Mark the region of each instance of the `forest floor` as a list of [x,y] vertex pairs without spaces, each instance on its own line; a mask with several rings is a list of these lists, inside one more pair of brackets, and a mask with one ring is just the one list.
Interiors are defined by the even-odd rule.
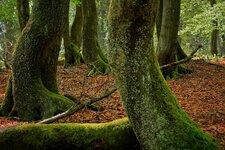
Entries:
[[[168,80],[168,83],[176,96],[181,106],[190,116],[195,122],[197,122],[202,129],[209,134],[219,139],[220,144],[225,147],[225,65],[222,64],[218,65],[209,64],[203,60],[193,60],[186,65],[193,71],[191,74],[181,75],[178,79]],[[66,68],[66,69],[61,66],[58,67],[58,82],[61,93],[70,95],[75,97],[82,101],[101,95],[106,91],[114,87],[114,81],[110,75],[99,75],[88,77],[86,76],[87,72],[87,65],[79,65],[81,66]],[[99,109],[95,111],[86,108],[78,112],[73,115],[57,121],[61,123],[71,122],[78,123],[97,123],[108,122],[116,119],[125,117],[126,115],[122,106],[119,93],[117,91],[111,95],[94,104],[95,108]],[[0,104],[4,97],[5,88],[8,80],[10,71],[0,72]],[[0,128],[13,125],[24,124],[23,122],[9,120],[8,118],[0,117]],[[210,63],[217,63],[215,60]]]

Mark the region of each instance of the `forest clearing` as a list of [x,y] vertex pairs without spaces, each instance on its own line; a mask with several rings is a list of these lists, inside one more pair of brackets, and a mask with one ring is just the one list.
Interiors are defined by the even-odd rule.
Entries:
[[[193,71],[191,74],[181,75],[178,79],[168,80],[170,86],[181,106],[200,127],[203,130],[214,137],[218,139],[220,144],[225,147],[225,77],[225,65],[223,66],[214,65],[207,63],[205,60],[201,59],[192,61],[187,64],[188,68]],[[112,75],[99,75],[87,77],[87,66],[83,65],[70,67],[65,69],[61,64],[58,68],[58,81],[61,94],[68,94],[72,96],[80,97],[82,92],[88,99],[87,95],[90,97],[94,97],[97,95],[101,95],[102,92],[113,87],[115,83],[111,76]],[[117,91],[108,97],[94,104],[96,106],[102,109],[98,110],[93,110],[86,108],[72,115],[60,120],[54,123],[98,123],[109,122],[119,118],[127,117],[122,106],[120,96]],[[9,75],[8,71],[0,72],[0,96],[0,103],[3,99]],[[0,128],[18,125],[26,124],[29,122],[21,122],[14,118],[10,118],[0,117]],[[214,61],[214,63],[218,64],[218,62]]]

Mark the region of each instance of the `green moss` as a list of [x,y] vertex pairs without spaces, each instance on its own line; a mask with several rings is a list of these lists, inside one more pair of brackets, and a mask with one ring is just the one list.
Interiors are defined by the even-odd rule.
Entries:
[[123,150],[124,149],[131,149],[138,145],[136,138],[131,128],[127,119],[121,119],[109,123],[93,124],[62,124],[40,125],[32,125],[24,126],[13,128],[7,128],[4,132],[0,133],[0,144],[2,149],[5,150],[5,149],[9,150],[14,148],[27,150],[25,149],[44,149],[42,150],[51,149],[105,149],[110,150],[119,149]]

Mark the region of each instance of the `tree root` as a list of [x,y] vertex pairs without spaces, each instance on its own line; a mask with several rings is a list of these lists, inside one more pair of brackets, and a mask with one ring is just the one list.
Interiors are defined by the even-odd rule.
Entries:
[[40,125],[28,125],[16,127],[11,127],[0,129],[0,144],[2,150],[12,150],[16,149],[31,150],[41,150],[39,149],[47,150],[52,149],[56,150],[67,149],[82,149],[86,150],[95,149],[120,150],[129,149],[138,149],[139,145],[127,118],[119,119],[112,122],[107,123],[95,124],[62,124]]

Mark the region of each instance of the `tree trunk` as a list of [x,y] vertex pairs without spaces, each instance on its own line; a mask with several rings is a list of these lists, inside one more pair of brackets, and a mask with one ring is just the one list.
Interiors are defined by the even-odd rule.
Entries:
[[18,43],[15,48],[15,52],[14,59],[12,67],[13,71],[13,93],[14,105],[11,114],[16,115],[23,120],[35,120],[40,119],[47,118],[56,114],[64,111],[71,107],[74,103],[70,100],[64,97],[57,94],[56,73],[57,61],[59,49],[59,45],[61,40],[66,16],[65,17],[66,12],[65,11],[69,4],[67,0],[63,0],[55,1],[51,0],[47,1],[43,0],[34,0],[34,6],[32,15],[27,24],[27,25],[19,39]]
[[29,4],[29,0],[17,0],[17,7],[18,13],[19,23],[21,31],[24,29],[28,21],[30,14]]
[[[218,29],[213,29],[211,35],[211,54],[213,55],[217,55],[218,53],[217,47],[218,37],[219,32]],[[213,28],[216,28],[218,26],[218,22],[215,20],[213,20]],[[216,0],[210,0],[211,7],[212,7],[216,4]]]
[[[177,40],[178,36],[177,37],[179,24],[180,6],[180,0],[163,0],[163,5],[162,22],[160,34],[159,39],[158,48],[157,52],[159,64],[161,65],[165,65],[176,61],[178,59],[176,58],[177,52],[177,48],[178,44]],[[176,73],[176,67],[171,67],[173,68],[162,69],[162,72],[164,76],[168,76],[172,77],[176,74],[173,73]]]
[[84,19],[83,20],[83,51],[82,49],[83,56],[85,63],[86,63],[92,66],[92,68],[90,72],[89,71],[89,75],[92,74],[97,71],[100,72],[104,73],[108,73],[110,70],[107,59],[106,59],[105,55],[99,45],[97,35],[97,23],[98,25],[97,17],[97,13],[95,0],[82,0],[82,10]]
[[81,41],[82,23],[82,9],[80,5],[76,7],[76,14],[73,23],[71,27],[71,33],[69,30],[69,9],[68,11],[68,15],[66,23],[66,27],[65,29],[63,38],[64,38],[65,56],[65,67],[67,67],[71,65],[77,65],[81,63],[82,59],[82,57],[80,51]]
[[81,45],[81,39],[83,20],[82,8],[82,4],[77,6],[76,7],[76,12],[75,17],[73,23],[71,27],[71,42],[75,45],[80,49]]
[[103,0],[98,0],[98,16],[99,14],[98,21],[98,38],[100,46],[101,47],[104,49],[107,49],[108,47],[108,42],[107,31],[108,33],[107,17],[108,11],[110,0],[106,0],[102,1]]
[[78,150],[133,150],[138,149],[139,144],[127,119],[121,119],[109,123],[95,124],[63,124],[41,125],[30,125],[18,127],[10,127],[2,131],[0,129],[0,144],[2,150],[13,150],[17,149],[26,150],[48,150],[52,149],[57,150],[69,150],[71,149]]
[[191,120],[179,105],[160,72],[153,46],[153,33],[155,22],[155,17],[157,9],[157,4],[158,0],[144,1],[122,0],[111,0],[109,16],[109,36],[110,42],[109,61],[119,90],[122,97],[122,101],[132,127],[143,149],[143,150],[160,149],[216,149],[217,147],[213,140],[202,132]]
[[[8,116],[10,113],[13,107],[14,103],[13,99],[12,82],[12,77],[10,77],[7,86],[5,96],[3,102],[3,103],[0,108],[0,114],[4,116]],[[29,4],[29,0],[17,0],[18,17],[19,21],[20,28],[21,32],[25,27],[29,19],[30,15]]]

